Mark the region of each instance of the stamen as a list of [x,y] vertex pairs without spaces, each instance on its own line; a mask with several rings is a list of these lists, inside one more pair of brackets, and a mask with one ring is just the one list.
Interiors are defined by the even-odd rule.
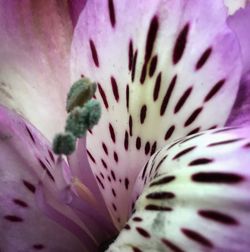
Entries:
[[68,94],[67,99],[66,109],[68,113],[69,112],[72,111],[75,107],[84,105],[86,102],[92,98],[96,90],[96,83],[92,83],[89,79],[85,78],[82,78],[73,84]]
[[101,114],[101,107],[99,102],[95,100],[90,100],[82,107],[76,107],[69,115],[67,119],[66,124],[65,130],[71,132],[76,138],[82,137],[85,135],[87,130],[92,128],[93,126],[97,124],[100,118]]
[[78,194],[79,197],[83,199],[88,201],[90,203],[96,206],[97,206],[97,203],[95,198],[91,191],[89,190],[87,186],[86,186],[77,178],[73,178],[72,180],[72,184],[76,190]]
[[55,136],[53,142],[53,149],[54,153],[59,155],[63,154],[68,155],[74,152],[75,148],[76,139],[74,135],[73,134],[69,132],[64,132],[66,133],[60,133]]

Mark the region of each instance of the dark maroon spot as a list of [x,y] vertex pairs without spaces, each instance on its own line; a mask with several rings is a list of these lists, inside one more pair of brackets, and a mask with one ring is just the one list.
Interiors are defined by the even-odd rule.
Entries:
[[147,65],[145,62],[142,68],[140,79],[140,83],[143,84],[144,84],[146,78],[147,72]]
[[224,213],[219,212],[211,210],[199,210],[198,213],[201,216],[207,219],[224,224],[229,225],[237,225],[238,223],[238,221],[232,217]]
[[114,158],[115,162],[118,162],[118,155],[115,151],[114,153]]
[[124,140],[124,146],[125,150],[128,150],[129,141],[128,138],[128,133],[126,130]]
[[11,222],[23,222],[23,219],[21,217],[13,215],[8,215],[4,216],[5,219]]
[[160,111],[160,115],[163,116],[165,112],[170,99],[176,83],[177,77],[177,75],[175,75],[172,79],[170,83],[166,93],[163,99]]
[[98,82],[98,89],[101,96],[104,104],[106,108],[107,110],[109,106],[107,100],[106,95],[100,84]]
[[115,10],[113,0],[108,0],[109,15],[110,19],[111,25],[114,29],[116,22]]
[[216,125],[212,126],[207,130],[209,130],[215,129],[219,126]]
[[124,229],[129,230],[132,228],[127,224],[124,226]]
[[116,193],[114,189],[112,187],[112,193],[114,197],[116,197]]
[[127,83],[126,90],[126,105],[128,111],[129,108],[129,86]]
[[144,229],[140,227],[136,227],[137,232],[142,236],[146,238],[150,238],[150,234],[148,233],[149,232]]
[[168,156],[169,155],[165,155],[160,161],[157,165],[155,169],[155,171],[159,171],[158,170],[162,164]]
[[128,53],[129,51],[128,56],[128,68],[130,72],[132,70],[133,58],[133,43],[131,39],[129,42],[129,48]]
[[133,251],[134,252],[144,252],[142,250],[137,247],[132,246],[134,247],[132,247]]
[[106,155],[108,155],[108,149],[106,145],[104,144],[106,143],[102,143],[102,147]]
[[191,93],[193,88],[191,87],[189,87],[184,93],[179,100],[176,105],[174,111],[174,113],[178,113],[181,109],[187,100]]
[[154,75],[157,65],[158,58],[156,54],[152,59],[150,65],[149,72],[149,76],[152,77]]
[[145,197],[148,199],[154,200],[158,200],[173,199],[175,196],[175,194],[171,192],[154,192],[149,194]]
[[143,219],[139,217],[134,217],[132,220],[136,222],[141,222]]
[[183,55],[184,51],[186,46],[188,33],[189,29],[189,24],[186,24],[178,36],[176,41],[173,53],[173,63],[176,64],[178,63]]
[[50,158],[54,164],[55,162],[55,161],[53,153],[48,149],[48,153],[50,157]]
[[152,156],[155,152],[157,147],[157,142],[155,141],[152,146],[151,153]]
[[172,211],[172,208],[168,207],[161,206],[150,204],[146,206],[145,205],[145,210],[154,211]]
[[224,140],[226,141],[215,142],[208,145],[208,147],[218,146],[223,145],[229,144],[237,142],[244,139],[240,138],[237,138],[239,139]]
[[90,38],[89,42],[92,56],[94,62],[97,68],[98,66],[99,68],[99,61],[97,51],[94,43]]
[[25,128],[29,136],[34,144],[36,144],[35,138],[34,137],[30,130],[27,126],[26,124],[25,127]]
[[105,178],[102,172],[100,172],[100,175],[104,180]]
[[200,131],[200,127],[198,127],[190,131],[187,135],[188,136],[198,133]]
[[25,185],[27,189],[33,193],[35,193],[36,189],[34,185],[29,182],[28,182],[25,180],[23,180],[23,184]]
[[94,164],[95,163],[97,162],[95,160],[91,153],[87,150],[87,154]]
[[213,134],[225,132],[230,131],[236,129],[238,129],[238,127],[226,127],[228,128],[224,128],[214,131]]
[[105,169],[107,169],[107,164],[106,163],[102,158],[101,160],[102,164]]
[[135,77],[136,69],[136,65],[138,52],[136,49],[133,59],[132,70],[131,76],[132,82],[134,81]]
[[148,141],[145,145],[145,149],[144,150],[146,155],[148,155],[148,154],[150,151],[150,144]]
[[192,146],[192,147],[187,148],[182,151],[181,151],[174,156],[173,159],[174,160],[175,160],[185,155],[190,152],[196,148],[196,146]]
[[55,180],[53,176],[47,167],[43,162],[43,161],[38,158],[39,163],[43,169],[44,171],[45,169],[46,173],[52,181],[56,181]]
[[184,251],[170,241],[165,238],[161,239],[161,240],[165,246],[172,250],[174,252],[184,252]]
[[114,144],[116,142],[116,138],[114,130],[112,125],[109,123],[109,130],[111,138]]
[[192,240],[204,246],[212,248],[213,246],[213,244],[209,240],[199,233],[195,231],[189,229],[183,228],[181,230],[183,233],[187,237]]
[[225,82],[225,79],[223,79],[221,80],[214,85],[213,87],[206,96],[204,100],[204,102],[207,102],[208,101],[216,95],[223,86]]
[[112,204],[112,208],[113,206],[114,211],[117,211],[117,208],[115,204],[113,202]]
[[175,129],[175,127],[173,124],[167,131],[165,135],[164,139],[167,140],[171,137]]
[[205,64],[209,58],[211,54],[212,50],[211,46],[210,48],[207,48],[203,53],[196,64],[196,65],[195,69],[198,70],[202,68]]
[[155,186],[166,184],[172,182],[174,179],[175,181],[175,176],[168,176],[164,177],[158,180],[151,183],[150,186],[150,187]]
[[199,107],[201,108],[198,108],[195,110],[193,112],[186,121],[184,125],[186,127],[192,124],[196,119],[201,112],[202,112],[203,108],[204,107]]
[[148,161],[144,167],[142,175],[142,179],[144,179],[146,172],[146,171],[148,167],[148,163],[149,163]]
[[136,147],[139,151],[141,147],[141,139],[142,138],[138,137],[136,139]]
[[111,182],[111,177],[109,176],[107,176],[109,182]]
[[161,72],[160,72],[157,77],[157,79],[156,79],[154,88],[153,97],[153,98],[155,102],[158,98],[161,85]]
[[130,114],[129,119],[129,133],[131,137],[133,134],[132,130],[133,126],[132,116]]
[[96,178],[98,182],[103,189],[105,189],[104,185],[99,177],[96,175]]
[[34,243],[33,248],[37,250],[41,250],[45,248],[45,246],[41,244],[35,244]]
[[159,24],[157,16],[154,16],[151,21],[149,27],[147,37],[146,43],[145,60],[146,64],[148,62],[152,54],[154,45],[156,38],[159,27]]
[[230,184],[234,184],[242,182],[245,179],[240,175],[232,173],[213,172],[200,172],[192,175],[192,180],[196,182],[205,183],[217,183]]
[[129,179],[127,178],[125,178],[125,187],[128,191],[129,183]]
[[116,81],[114,77],[112,75],[111,77],[111,82],[113,94],[117,102],[119,101],[119,97],[118,86]]
[[28,206],[28,204],[22,200],[18,199],[13,199],[13,201],[15,204],[25,208],[29,207]]
[[204,158],[201,158],[194,160],[189,163],[189,166],[204,165],[208,164],[214,161],[212,160],[214,159]]
[[141,107],[140,116],[140,120],[141,124],[143,124],[145,120],[147,112],[147,107],[145,104]]
[[114,181],[116,181],[116,177],[114,172],[115,171],[111,170],[111,175]]

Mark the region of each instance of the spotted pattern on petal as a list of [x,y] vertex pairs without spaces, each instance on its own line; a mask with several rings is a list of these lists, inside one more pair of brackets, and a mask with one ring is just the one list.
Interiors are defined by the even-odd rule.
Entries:
[[[233,34],[227,29],[225,11],[220,1],[207,1],[197,0],[193,1],[175,0],[166,1],[162,0],[150,1],[129,0],[121,1],[106,0],[102,1],[88,1],[76,29],[73,41],[72,59],[73,81],[79,79],[82,73],[98,83],[96,97],[102,105],[102,116],[98,125],[93,128],[92,133],[87,135],[87,144],[89,161],[113,219],[118,227],[122,227],[127,219],[129,213],[128,206],[130,194],[137,175],[150,156],[159,148],[172,141],[182,136],[193,134],[212,127],[223,125],[226,120],[234,101],[240,76],[241,64],[238,55],[238,47]],[[117,157],[112,158],[112,153],[116,153]],[[112,202],[108,199],[116,195]],[[124,186],[127,180],[130,186]],[[207,27],[214,28],[207,32]],[[223,106],[218,107],[223,101]]]
[[[126,225],[131,229],[124,228],[118,238],[110,248],[110,252],[115,248],[126,252],[130,244],[143,251],[169,251],[186,251],[186,249],[193,251],[247,251],[250,245],[249,239],[250,225],[249,216],[250,206],[249,201],[250,173],[249,164],[250,160],[249,151],[250,132],[248,128],[236,129],[228,128],[224,131],[218,130],[211,130],[189,137],[182,138],[173,146],[167,145],[150,158],[146,169],[139,174],[133,194],[135,204],[131,206],[132,216]],[[209,160],[209,162],[200,162],[193,166],[188,165],[197,160]],[[138,230],[145,230],[145,235],[138,234]],[[136,195],[141,195],[138,199]],[[140,222],[136,221],[139,217]],[[215,145],[212,143],[221,143]]]

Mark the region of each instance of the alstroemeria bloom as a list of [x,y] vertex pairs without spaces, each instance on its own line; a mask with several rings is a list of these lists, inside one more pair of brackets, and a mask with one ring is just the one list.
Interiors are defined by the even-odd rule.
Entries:
[[[227,11],[222,0],[126,0],[122,1],[104,0],[77,1],[70,1],[73,23],[77,25],[73,29],[67,1],[0,0],[0,7],[0,92],[1,102],[0,117],[0,250],[6,252],[27,251],[76,252],[105,250],[104,242],[115,240],[106,251],[150,251],[248,251],[250,247],[250,202],[249,190],[250,168],[250,132],[247,123],[249,118],[248,87],[249,56],[248,38],[241,26],[249,21],[250,8],[240,11],[227,21]],[[76,152],[67,157],[53,155],[51,141],[55,133],[64,128],[66,114],[66,96],[71,84],[84,76],[99,84],[95,97],[102,104],[102,115],[99,123],[85,137],[78,140]],[[227,123],[238,127],[222,128]],[[82,9],[80,16],[78,6]]]

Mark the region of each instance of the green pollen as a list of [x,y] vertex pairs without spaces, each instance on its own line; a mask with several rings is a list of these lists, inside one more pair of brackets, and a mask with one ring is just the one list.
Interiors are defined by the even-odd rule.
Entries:
[[78,107],[74,108],[72,112],[69,115],[67,119],[66,124],[65,130],[71,132],[76,138],[82,137],[85,135],[87,130],[92,128],[93,126],[97,124],[100,118],[101,114],[101,107],[99,102],[95,100],[90,100],[82,107]]
[[60,133],[55,136],[53,142],[53,149],[54,153],[59,155],[63,154],[68,155],[72,154],[74,152],[76,143],[76,139],[74,135],[70,132],[66,132],[64,133]]
[[88,101],[92,98],[95,93],[96,89],[96,83],[91,82],[90,80],[86,78],[82,78],[73,84],[72,87],[71,87],[67,97],[67,101],[66,108],[67,112],[71,112],[74,108],[78,106],[82,106]]

